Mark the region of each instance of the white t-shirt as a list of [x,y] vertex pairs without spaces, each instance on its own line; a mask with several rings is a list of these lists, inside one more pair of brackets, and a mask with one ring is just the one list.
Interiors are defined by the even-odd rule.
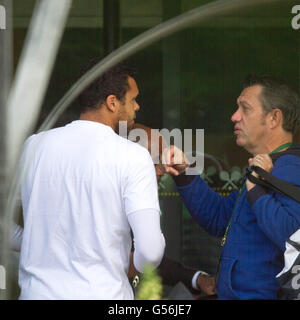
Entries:
[[30,137],[26,142],[21,160],[23,164],[28,160],[29,166],[22,184],[22,200],[24,220],[24,228],[20,259],[19,283],[21,290],[20,299],[133,299],[133,293],[127,277],[131,244],[130,226],[128,220],[129,215],[134,216],[138,211],[144,212],[155,211],[159,215],[159,207],[156,176],[151,157],[146,149],[117,135],[110,127],[97,122],[78,120],[60,128],[50,130]]

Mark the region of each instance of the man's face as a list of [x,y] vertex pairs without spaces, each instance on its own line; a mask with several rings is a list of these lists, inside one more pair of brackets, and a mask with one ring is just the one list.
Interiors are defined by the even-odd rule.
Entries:
[[128,82],[129,88],[127,92],[126,93],[124,101],[120,105],[119,111],[118,114],[118,121],[127,121],[127,128],[128,130],[132,129],[136,115],[136,110],[137,112],[140,108],[137,102],[136,101],[137,95],[138,97],[139,91],[136,82],[132,77],[128,77]]
[[259,146],[263,144],[266,138],[267,131],[266,120],[266,116],[263,110],[259,95],[261,94],[262,86],[256,85],[244,89],[241,93],[237,100],[238,109],[236,111],[232,116],[231,119],[234,123],[234,133],[236,137],[236,144],[244,148],[252,154]]

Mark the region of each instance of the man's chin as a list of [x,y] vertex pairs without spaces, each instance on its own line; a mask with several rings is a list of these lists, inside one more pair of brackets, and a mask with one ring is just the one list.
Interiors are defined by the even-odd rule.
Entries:
[[242,138],[237,136],[236,139],[236,144],[241,147],[244,147],[245,146],[245,142]]

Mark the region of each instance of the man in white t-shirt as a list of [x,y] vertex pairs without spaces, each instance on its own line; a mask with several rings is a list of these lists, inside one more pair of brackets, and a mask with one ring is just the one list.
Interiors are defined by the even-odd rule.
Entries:
[[151,157],[146,149],[116,134],[119,121],[127,121],[128,130],[133,126],[136,111],[140,110],[136,100],[139,91],[131,71],[123,66],[116,66],[94,81],[79,97],[81,109],[80,119],[65,126],[34,135],[27,139],[20,162],[28,167],[22,185],[22,201],[24,220],[24,228],[20,259],[19,283],[21,290],[20,299],[133,299],[133,293],[127,277],[130,261],[131,238],[130,228],[133,232],[135,250],[133,256],[133,265],[140,273],[147,262],[157,267],[160,263],[164,252],[165,241],[160,228],[160,212],[155,172]]

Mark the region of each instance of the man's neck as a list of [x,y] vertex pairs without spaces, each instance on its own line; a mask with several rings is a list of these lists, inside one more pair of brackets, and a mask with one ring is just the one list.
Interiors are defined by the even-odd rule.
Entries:
[[79,119],[80,120],[92,121],[101,123],[105,125],[109,126],[115,131],[116,131],[116,127],[113,123],[113,122],[108,119],[107,119],[100,114],[92,111],[86,111],[88,112],[81,113]]
[[[283,136],[279,138],[279,137],[271,139],[265,145],[261,146],[259,146],[254,152],[250,152],[254,155],[252,156],[256,156],[258,154],[269,154],[281,146],[282,146],[287,143],[292,143],[292,136],[291,134],[287,134]],[[283,151],[287,149],[289,147],[287,147],[279,151]]]

